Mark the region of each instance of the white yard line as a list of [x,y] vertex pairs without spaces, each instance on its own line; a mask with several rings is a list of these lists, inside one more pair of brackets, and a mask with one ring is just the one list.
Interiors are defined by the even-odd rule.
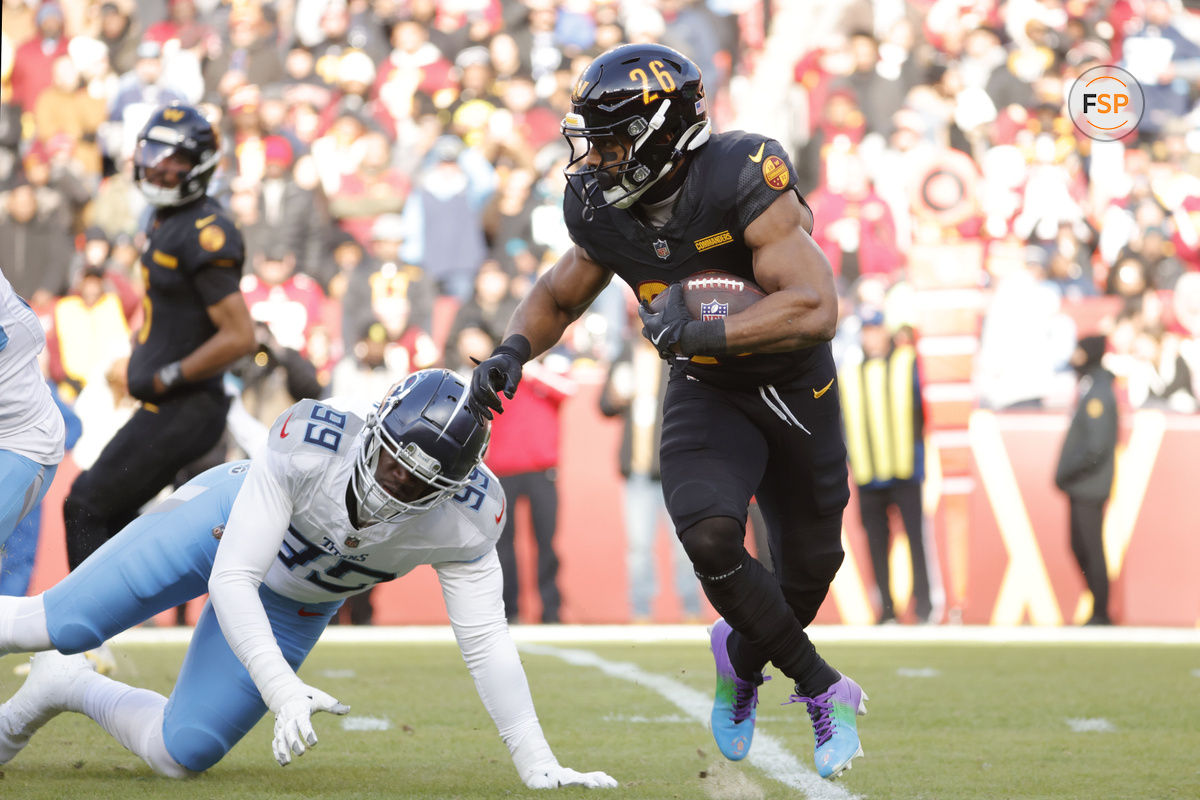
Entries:
[[[922,626],[895,625],[883,626],[850,626],[816,625],[805,630],[818,646],[829,643],[872,644],[978,643],[983,644],[1016,643],[1069,644],[1075,643],[1200,645],[1200,628],[1178,628],[1106,626],[1083,627],[1053,626],[964,626],[960,625]],[[573,644],[682,642],[708,644],[708,636],[705,625],[516,625],[511,627],[512,637],[518,643]],[[322,636],[322,641],[330,643],[454,643],[454,638],[448,625],[425,626],[330,626]],[[113,638],[113,643],[185,643],[190,640],[192,628],[144,627],[131,628]]]
[[[526,643],[519,647],[522,652],[556,658],[572,665],[595,668],[610,676],[652,690],[674,705],[690,718],[707,728],[711,711],[712,697],[665,676],[645,671],[633,663],[609,661],[589,651]],[[772,778],[790,787],[801,791],[812,800],[856,800],[859,796],[817,776],[815,772],[803,766],[798,758],[784,748],[780,741],[760,729],[755,732],[753,746],[747,760]],[[799,720],[807,727],[808,720],[800,713]]]

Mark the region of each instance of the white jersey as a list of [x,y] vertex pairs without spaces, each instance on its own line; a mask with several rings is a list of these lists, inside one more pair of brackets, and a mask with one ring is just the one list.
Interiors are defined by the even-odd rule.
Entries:
[[336,600],[407,573],[419,565],[475,561],[492,550],[502,528],[505,499],[498,479],[482,464],[472,476],[471,483],[455,496],[424,513],[359,529],[351,524],[346,497],[358,450],[360,432],[370,408],[338,408],[328,403],[305,399],[285,412],[271,429],[263,456],[254,464],[240,494],[231,524],[247,523],[259,531],[278,529],[287,513],[282,544],[263,581],[275,593],[304,603]]
[[505,498],[498,479],[481,464],[465,489],[427,512],[357,530],[350,522],[346,495],[360,441],[359,435],[372,406],[304,400],[284,412],[270,430],[267,447],[252,464],[231,510],[215,559],[209,583],[211,600],[227,642],[249,672],[269,708],[277,712],[280,701],[303,684],[282,656],[258,593],[262,582],[279,595],[307,604],[341,598],[429,563],[437,572],[450,622],[481,698],[523,775],[535,765],[554,761],[538,723],[519,656],[509,634],[502,599],[503,578],[495,546],[505,520]]
[[0,449],[17,453],[45,466],[56,466],[64,457],[65,423],[48,387],[38,362],[38,354],[45,348],[45,335],[36,314],[15,292],[5,276],[0,271]]

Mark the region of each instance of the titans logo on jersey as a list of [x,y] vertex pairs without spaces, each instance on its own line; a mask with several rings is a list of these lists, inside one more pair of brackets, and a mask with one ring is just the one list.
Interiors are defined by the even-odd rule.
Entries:
[[[565,193],[564,214],[571,238],[592,260],[614,272],[632,288],[639,300],[647,300],[669,285],[703,270],[723,270],[754,280],[752,254],[744,239],[745,228],[784,192],[795,191],[794,171],[781,145],[775,140],[738,130],[714,135],[694,155],[670,220],[661,228],[654,228],[629,211],[608,207],[598,209],[590,220],[584,220],[582,203],[569,191]],[[731,387],[760,385],[804,370],[812,354],[812,348],[788,353],[715,359],[678,360],[677,367],[702,380]]]

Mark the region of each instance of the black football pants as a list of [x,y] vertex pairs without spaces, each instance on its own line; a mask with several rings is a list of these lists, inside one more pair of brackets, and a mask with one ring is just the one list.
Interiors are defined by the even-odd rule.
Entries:
[[1070,539],[1072,551],[1093,598],[1093,616],[1108,619],[1109,584],[1102,532],[1105,502],[1071,497],[1070,502]]
[[[735,631],[729,641],[730,656],[738,673],[748,678],[770,661],[808,693],[823,690],[838,676],[819,656],[803,630],[814,618],[843,559],[840,519],[849,496],[845,450],[833,361],[827,350],[816,357],[811,368],[782,385],[765,385],[741,390],[721,389],[673,373],[665,400],[661,459],[664,494],[671,516],[709,600]],[[747,507],[756,496],[767,530],[774,576],[749,556],[744,546]]]
[[555,470],[551,470],[523,473],[500,478],[509,506],[505,525],[496,546],[503,573],[503,597],[507,619],[515,621],[518,615],[519,588],[517,564],[514,545],[515,531],[516,501],[523,496],[528,498],[537,553],[537,579],[542,608],[541,622],[558,623],[561,599],[557,581],[559,562],[554,546],[558,508],[558,497],[555,479]]
[[168,400],[157,406],[143,405],[113,437],[92,466],[77,477],[63,506],[69,569],[74,570],[91,554],[136,517],[140,508],[173,482],[179,470],[209,451],[222,436],[230,400],[223,392],[199,391]]
[[859,487],[858,495],[861,518],[867,537],[876,584],[881,596],[881,619],[886,620],[895,618],[894,600],[891,593],[889,569],[890,530],[888,512],[890,506],[895,505],[901,516],[909,544],[916,616],[921,621],[927,621],[932,610],[928,559],[925,549],[921,485],[920,481],[898,481],[891,485],[880,488]]

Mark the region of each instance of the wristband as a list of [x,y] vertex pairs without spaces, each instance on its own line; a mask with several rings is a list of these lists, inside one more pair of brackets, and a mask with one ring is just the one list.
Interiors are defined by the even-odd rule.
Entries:
[[688,322],[684,327],[679,342],[680,353],[687,356],[699,355],[708,356],[718,356],[726,353],[725,321],[721,319],[713,320],[695,320]]
[[174,361],[160,368],[155,375],[164,387],[163,391],[168,392],[185,381],[184,377],[182,373],[181,361]]
[[532,352],[531,344],[527,338],[519,334],[513,334],[508,337],[498,346],[493,350],[492,355],[508,354],[514,356],[523,364],[530,359]]

